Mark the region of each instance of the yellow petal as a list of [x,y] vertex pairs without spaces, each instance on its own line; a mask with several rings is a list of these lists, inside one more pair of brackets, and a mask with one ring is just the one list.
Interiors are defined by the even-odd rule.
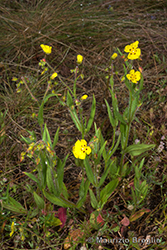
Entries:
[[86,148],[86,154],[88,154],[88,156],[91,152],[91,148],[89,146],[87,147]]
[[133,43],[129,46],[136,48],[138,47],[139,41],[137,41]]
[[129,45],[125,46],[125,47],[124,51],[128,53],[130,48],[131,48],[130,45]]

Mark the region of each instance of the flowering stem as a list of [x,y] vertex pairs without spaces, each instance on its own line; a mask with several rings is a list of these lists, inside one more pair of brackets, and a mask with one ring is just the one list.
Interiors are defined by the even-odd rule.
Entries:
[[43,100],[44,100],[50,88],[50,84],[48,84],[47,88],[44,95]]
[[47,67],[48,66],[54,73],[54,69],[50,66],[49,62],[48,64],[46,60]]
[[96,163],[95,166],[95,176],[96,190],[96,194],[97,200],[99,203],[100,199],[100,194],[98,184],[98,171]]
[[79,105],[79,111],[81,124],[81,127],[82,139],[84,139],[84,133],[85,135],[84,131],[85,132],[84,128],[83,119],[82,113],[82,109]]
[[64,86],[65,84],[65,86],[69,91],[69,93],[70,91],[73,96],[74,96],[73,92],[72,91],[69,86],[68,87],[66,83],[64,83],[64,82],[58,74],[58,77],[63,84]]
[[130,119],[132,119],[131,115],[132,105],[132,93],[130,90],[130,97],[129,112],[129,119],[128,119],[129,121],[126,128],[126,137],[124,145],[123,151],[120,162],[120,173],[118,174],[122,175],[123,166],[124,162],[124,157],[125,155],[124,150],[127,148],[129,136],[131,125],[132,120]]
[[113,149],[115,142],[115,138],[116,128],[114,126],[113,130],[113,134],[112,145],[110,149],[111,151]]
[[77,77],[78,66],[76,66],[75,71],[75,76],[73,88],[73,93],[75,100],[76,98],[76,83],[78,78]]
[[30,90],[28,86],[24,77],[21,77],[21,78],[24,83],[32,98],[34,100],[38,103],[38,101],[34,96]]

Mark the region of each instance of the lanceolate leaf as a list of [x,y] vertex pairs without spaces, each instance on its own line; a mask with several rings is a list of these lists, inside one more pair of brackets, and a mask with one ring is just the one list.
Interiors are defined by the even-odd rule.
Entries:
[[75,204],[71,202],[60,197],[56,197],[55,195],[49,193],[44,190],[43,189],[43,193],[46,198],[51,202],[56,205],[63,207],[67,207],[74,208],[77,206]]
[[149,211],[151,210],[144,208],[138,211],[129,218],[130,222],[136,221],[138,219],[145,213],[151,212]]
[[8,198],[8,204],[7,202],[3,202],[3,207],[9,210],[19,214],[27,214],[27,210],[25,210],[23,206],[13,198],[11,197]]
[[106,168],[101,178],[100,179],[98,187],[100,187],[104,182],[107,176],[109,171],[111,168],[113,164],[114,160],[112,161],[111,161],[110,165]]
[[89,181],[94,185],[95,185],[95,178],[91,167],[89,163],[89,159],[88,161],[87,156],[84,161],[84,164],[87,176]]
[[97,209],[98,205],[97,199],[96,198],[92,190],[92,189],[89,188],[89,191],[91,200],[91,204],[94,209]]
[[113,127],[116,127],[116,123],[114,119],[112,114],[111,109],[106,99],[105,101],[107,108],[109,118],[110,122]]
[[91,110],[90,117],[88,121],[88,124],[86,130],[88,133],[92,125],[94,119],[96,108],[96,101],[94,95],[93,96],[93,100]]
[[44,100],[43,100],[41,105],[39,109],[38,118],[38,122],[40,126],[43,125],[44,121],[43,120],[43,109],[44,105],[50,97],[54,96],[58,96],[55,94],[50,94],[46,96]]
[[85,183],[83,178],[83,182],[82,180],[79,191],[79,195],[80,197],[77,203],[77,208],[80,208],[83,204],[85,202],[86,198],[90,183],[91,182],[87,179]]
[[37,183],[38,183],[38,180],[33,174],[25,172],[23,173],[26,175],[31,179]]
[[155,147],[155,144],[147,144],[149,145],[145,144],[135,144],[137,145],[132,145],[127,147],[124,152],[124,153],[128,153],[132,156],[137,156],[149,150],[150,150]]
[[33,192],[34,199],[37,206],[40,210],[44,209],[45,203],[43,199],[35,192]]
[[116,188],[119,182],[119,180],[117,179],[115,179],[113,180],[106,185],[100,193],[100,200],[102,204],[102,206],[105,204],[112,193]]
[[60,128],[59,126],[54,137],[53,146],[52,144],[52,149],[54,149],[58,141],[59,134],[59,130]]

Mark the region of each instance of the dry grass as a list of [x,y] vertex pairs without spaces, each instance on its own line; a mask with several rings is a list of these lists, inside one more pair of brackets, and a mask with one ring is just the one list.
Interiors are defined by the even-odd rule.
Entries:
[[[144,142],[154,143],[158,146],[162,136],[167,136],[166,124],[167,114],[166,94],[167,86],[167,33],[166,29],[167,21],[167,2],[158,0],[138,1],[131,0],[99,1],[98,5],[96,1],[83,1],[47,1],[38,0],[28,1],[5,1],[0,3],[0,19],[1,23],[0,38],[1,51],[0,56],[0,111],[8,110],[5,120],[5,128],[6,138],[0,146],[0,161],[1,179],[8,178],[9,182],[14,197],[21,202],[31,204],[32,200],[23,188],[28,180],[22,173],[31,167],[29,162],[20,164],[20,155],[25,144],[20,140],[20,135],[26,135],[26,129],[36,130],[38,137],[41,133],[36,121],[31,118],[31,114],[37,111],[37,104],[33,103],[26,90],[16,95],[16,88],[11,77],[31,76],[30,86],[32,87],[33,93],[40,100],[44,91],[40,86],[38,67],[38,62],[43,56],[40,46],[41,42],[53,46],[53,52],[49,57],[52,66],[61,76],[65,82],[72,86],[73,82],[70,71],[75,67],[76,55],[81,53],[84,57],[82,71],[85,77],[83,81],[78,81],[78,95],[89,94],[90,98],[89,102],[83,107],[86,113],[90,109],[91,97],[94,92],[97,103],[97,109],[95,119],[97,125],[101,126],[103,135],[110,142],[112,130],[107,115],[107,109],[103,106],[105,97],[110,104],[110,99],[106,84],[105,73],[111,54],[115,52],[117,46],[121,51],[129,43],[139,40],[142,53],[142,59],[140,63],[143,70],[144,81],[143,104],[137,116],[141,123],[134,122],[130,142],[137,138]],[[128,237],[133,234],[137,237],[151,235],[157,235],[164,243],[162,247],[155,245],[144,249],[166,249],[167,245],[166,230],[167,223],[165,214],[166,204],[166,177],[167,155],[165,150],[160,154],[155,153],[152,157],[147,156],[147,163],[144,170],[145,174],[148,179],[151,188],[150,193],[145,205],[151,212],[131,224],[124,237]],[[57,153],[60,157],[65,155],[71,151],[71,147],[79,135],[74,126],[66,109],[62,108],[60,104],[51,100],[47,104],[44,110],[44,118],[53,139],[56,130],[60,125],[60,138],[57,147]],[[127,91],[121,82],[123,62],[119,59],[114,66],[118,73],[114,76],[116,89],[118,93],[119,106],[123,110],[127,103]],[[78,188],[79,179],[78,178],[79,170],[74,167],[73,160],[69,157],[65,174],[65,181],[71,193]],[[2,249],[18,249],[14,242],[6,236],[10,229],[4,229],[6,223],[10,225],[11,218],[16,215],[9,213],[7,218],[2,216],[1,231]],[[118,215],[117,221],[121,220],[120,214],[125,211],[121,187],[114,201],[108,202],[106,209],[112,208],[113,213]],[[57,242],[51,238],[50,243],[45,242],[46,249],[64,249],[60,246],[50,247]],[[67,234],[69,225],[68,224],[63,233],[57,232],[60,237],[65,238]],[[106,249],[118,249],[119,246],[108,245]],[[32,249],[27,242],[21,249]],[[148,136],[152,126],[154,132],[153,137]],[[65,91],[65,87],[59,86],[58,91]],[[77,214],[77,223],[83,217]],[[94,133],[92,128],[89,140]],[[6,190],[6,184],[1,194]],[[13,187],[18,187],[15,193]],[[73,216],[71,211],[68,218]],[[44,243],[41,239],[39,245]],[[123,245],[122,249],[126,249]]]

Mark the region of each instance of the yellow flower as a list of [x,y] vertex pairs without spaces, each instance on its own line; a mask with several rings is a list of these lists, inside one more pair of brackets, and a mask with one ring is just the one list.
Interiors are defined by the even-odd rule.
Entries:
[[129,80],[134,83],[137,83],[141,78],[141,73],[138,71],[134,72],[136,71],[132,69],[129,74],[126,75],[126,76],[128,79]]
[[52,74],[50,78],[52,80],[56,78],[58,74],[56,72]]
[[140,47],[139,49],[138,47],[139,41],[137,41],[131,44],[126,46],[124,50],[125,52],[129,53],[127,58],[132,60],[137,59],[140,57],[141,53]]
[[88,98],[88,95],[83,95],[81,98],[81,100],[84,100]]
[[83,56],[81,55],[77,55],[77,63],[80,64],[81,64],[83,60]]
[[75,157],[81,159],[85,159],[86,157],[87,154],[88,156],[91,152],[91,149],[88,145],[87,147],[87,142],[83,139],[81,140],[77,140],[77,141],[73,147],[72,151]]
[[111,57],[112,61],[113,60],[119,55],[116,53],[114,53]]
[[52,49],[52,47],[47,45],[41,44],[40,46],[44,52],[45,53],[49,55],[51,53]]
[[11,229],[10,238],[12,236],[15,230],[15,225],[13,221],[11,225]]
[[13,76],[12,81],[17,81],[19,79],[15,77],[14,78]]

